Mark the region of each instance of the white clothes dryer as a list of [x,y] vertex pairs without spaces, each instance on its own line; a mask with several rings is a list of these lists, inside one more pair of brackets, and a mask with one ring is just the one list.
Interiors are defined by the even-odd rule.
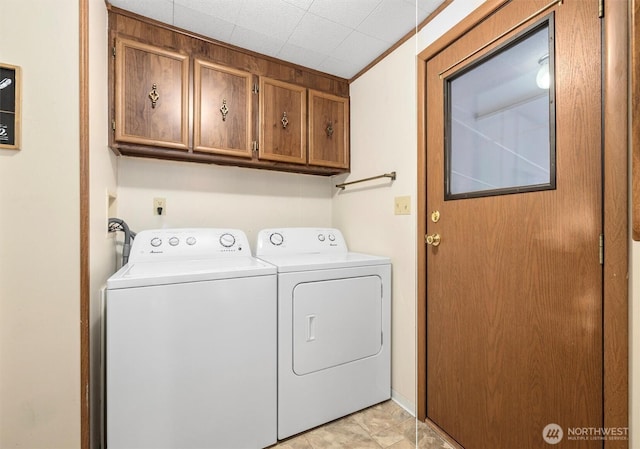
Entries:
[[389,258],[349,252],[340,230],[323,228],[279,228],[259,231],[255,256],[276,266],[278,271],[278,438],[282,439],[383,401],[390,398],[390,347],[391,267]]
[[133,243],[129,262],[108,280],[106,306],[106,443],[107,449],[203,449],[208,448],[231,449],[263,448],[276,442],[277,411],[276,346],[277,333],[276,284],[276,268],[251,256],[250,247],[244,232],[232,229],[196,229],[153,229],[138,233]]

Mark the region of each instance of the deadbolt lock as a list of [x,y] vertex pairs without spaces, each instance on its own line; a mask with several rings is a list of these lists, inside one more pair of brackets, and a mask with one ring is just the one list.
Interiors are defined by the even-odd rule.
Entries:
[[431,213],[431,219],[433,223],[437,223],[439,221],[440,217],[440,212],[437,210],[436,210]]
[[441,242],[441,237],[440,235],[436,233],[437,234],[426,235],[425,238],[425,242],[429,245],[431,245],[435,247],[439,246]]

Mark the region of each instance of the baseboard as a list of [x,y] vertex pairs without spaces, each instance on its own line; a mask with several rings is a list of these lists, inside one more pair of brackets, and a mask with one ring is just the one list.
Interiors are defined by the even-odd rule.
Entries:
[[416,417],[416,412],[415,401],[412,401],[406,398],[392,389],[391,392],[391,399],[404,409],[413,416]]

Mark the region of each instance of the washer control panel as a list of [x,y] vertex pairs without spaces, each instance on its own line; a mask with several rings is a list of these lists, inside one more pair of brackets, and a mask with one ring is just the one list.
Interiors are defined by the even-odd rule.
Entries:
[[258,235],[256,247],[256,255],[291,254],[331,253],[348,252],[347,246],[340,230],[333,228],[315,228],[299,227],[297,228],[277,228],[261,230]]
[[188,259],[198,259],[243,256],[244,257],[251,256],[248,240],[244,232],[236,229],[198,228],[177,228],[173,229],[165,229],[145,230],[138,233],[133,241],[130,256],[130,262],[151,261],[162,261]]

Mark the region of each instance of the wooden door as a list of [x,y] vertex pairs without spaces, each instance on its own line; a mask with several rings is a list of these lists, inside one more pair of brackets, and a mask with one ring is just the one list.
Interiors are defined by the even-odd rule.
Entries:
[[163,49],[128,39],[116,38],[115,83],[115,141],[188,150],[189,141],[188,124],[188,91],[189,57],[184,54]]
[[[465,449],[520,449],[549,447],[545,435],[560,448],[602,448],[602,440],[572,440],[569,428],[603,427],[602,266],[599,259],[599,243],[602,230],[601,151],[600,23],[597,0],[569,0],[560,5],[547,0],[511,1],[428,61],[426,71],[427,113],[427,232],[431,246],[427,247],[427,417]],[[498,190],[476,195],[451,195],[445,182],[449,182],[451,154],[446,154],[450,91],[446,91],[449,80],[516,39],[549,14],[554,22],[550,36],[555,68],[555,97],[550,100],[556,118],[550,129],[555,154],[549,159],[556,176],[544,189]],[[564,431],[561,442],[557,432],[542,433],[548,424],[556,424]],[[513,85],[497,76],[494,83],[499,89],[510,89]],[[495,39],[516,25],[515,30]]]
[[349,99],[309,89],[309,164],[315,165],[349,169]]
[[307,164],[307,135],[306,131],[307,109],[306,88],[272,79],[260,77],[260,124],[259,159],[294,163]]
[[250,73],[215,64],[197,58],[194,63],[194,151],[206,152],[251,158],[252,154],[251,144],[252,138],[252,77]]

